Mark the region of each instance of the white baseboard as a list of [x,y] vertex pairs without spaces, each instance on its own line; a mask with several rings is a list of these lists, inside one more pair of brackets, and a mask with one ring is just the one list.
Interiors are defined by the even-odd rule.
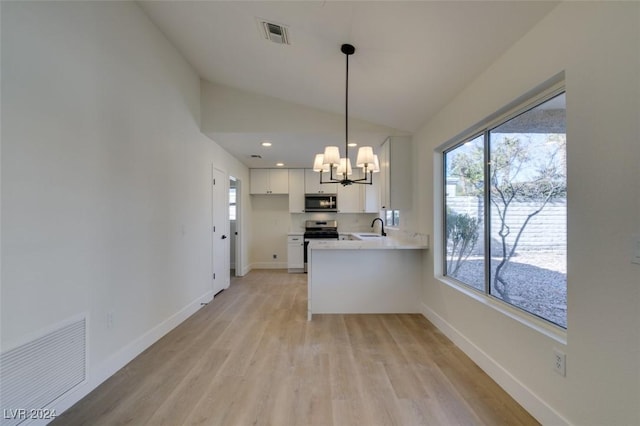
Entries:
[[238,270],[237,268],[236,273],[236,275],[239,276],[244,276],[247,274],[251,271],[251,266],[249,265],[250,266],[245,266]]
[[252,264],[251,264],[250,270],[257,269],[287,269],[288,266],[286,262],[256,262]]
[[469,339],[452,326],[443,318],[423,303],[421,313],[441,331],[512,397],[543,425],[571,425],[568,421],[537,395],[535,394],[503,367]]
[[[60,414],[80,400],[145,350],[200,309],[203,303],[207,303],[213,300],[213,292],[208,292],[203,295],[127,345],[123,347],[94,369],[89,368],[88,380],[52,403],[46,408]],[[34,421],[30,425],[45,425],[48,421]]]

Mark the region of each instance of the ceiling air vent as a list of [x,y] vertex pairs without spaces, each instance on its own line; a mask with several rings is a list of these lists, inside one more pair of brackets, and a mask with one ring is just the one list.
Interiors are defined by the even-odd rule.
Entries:
[[290,45],[288,34],[287,27],[283,25],[271,22],[258,18],[258,22],[261,34],[264,38],[273,42],[277,44],[283,44]]
[[261,156],[261,155],[256,154],[252,154],[251,153],[250,158],[259,159],[263,158]]

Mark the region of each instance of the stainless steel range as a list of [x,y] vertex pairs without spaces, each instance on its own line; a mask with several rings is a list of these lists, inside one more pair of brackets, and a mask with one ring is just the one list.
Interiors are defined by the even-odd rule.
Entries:
[[308,243],[312,240],[339,240],[339,234],[337,229],[338,225],[336,220],[326,220],[322,221],[312,220],[305,221],[304,246],[304,271],[307,272],[308,255],[307,251],[308,247]]

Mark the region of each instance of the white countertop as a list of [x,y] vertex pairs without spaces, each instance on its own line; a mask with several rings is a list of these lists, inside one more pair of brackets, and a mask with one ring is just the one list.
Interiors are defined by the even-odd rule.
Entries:
[[313,250],[361,250],[416,249],[428,249],[428,236],[420,234],[415,234],[410,237],[400,238],[389,236],[384,237],[378,236],[368,236],[375,234],[367,233],[350,233],[355,238],[361,238],[358,240],[318,240],[309,242],[309,248]]

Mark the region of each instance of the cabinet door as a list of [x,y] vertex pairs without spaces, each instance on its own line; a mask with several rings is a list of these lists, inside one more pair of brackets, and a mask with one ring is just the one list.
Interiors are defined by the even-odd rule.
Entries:
[[[305,193],[320,193],[333,194],[337,193],[338,188],[338,184],[320,184],[320,172],[314,172],[313,169],[305,169]],[[325,173],[322,177],[327,180],[329,179],[329,174]]]
[[304,270],[304,246],[303,235],[297,236],[288,236],[287,265],[289,270]]
[[410,208],[411,204],[412,189],[411,172],[412,168],[411,153],[411,137],[389,137],[383,144],[379,155],[380,169],[380,205],[382,209],[392,209],[396,210],[401,209]]
[[379,203],[381,209],[390,208],[390,174],[389,151],[390,141],[388,140],[383,143],[379,156],[380,170],[378,174],[380,179],[380,199]]
[[304,201],[305,189],[304,185],[305,179],[304,180],[305,174],[303,169],[289,169],[289,213],[304,213]]
[[338,212],[343,213],[361,213],[363,210],[363,199],[364,187],[370,185],[364,185],[355,184],[347,186],[338,185],[337,197],[338,205]]
[[267,194],[269,189],[269,169],[250,169],[250,194]]
[[288,169],[250,169],[250,194],[288,194],[289,188],[288,189],[289,182]]
[[379,213],[380,209],[380,177],[381,173],[374,173],[373,178],[373,185],[364,185],[364,207],[363,209],[365,213]]
[[289,194],[289,175],[287,169],[269,169],[269,190],[271,194]]

